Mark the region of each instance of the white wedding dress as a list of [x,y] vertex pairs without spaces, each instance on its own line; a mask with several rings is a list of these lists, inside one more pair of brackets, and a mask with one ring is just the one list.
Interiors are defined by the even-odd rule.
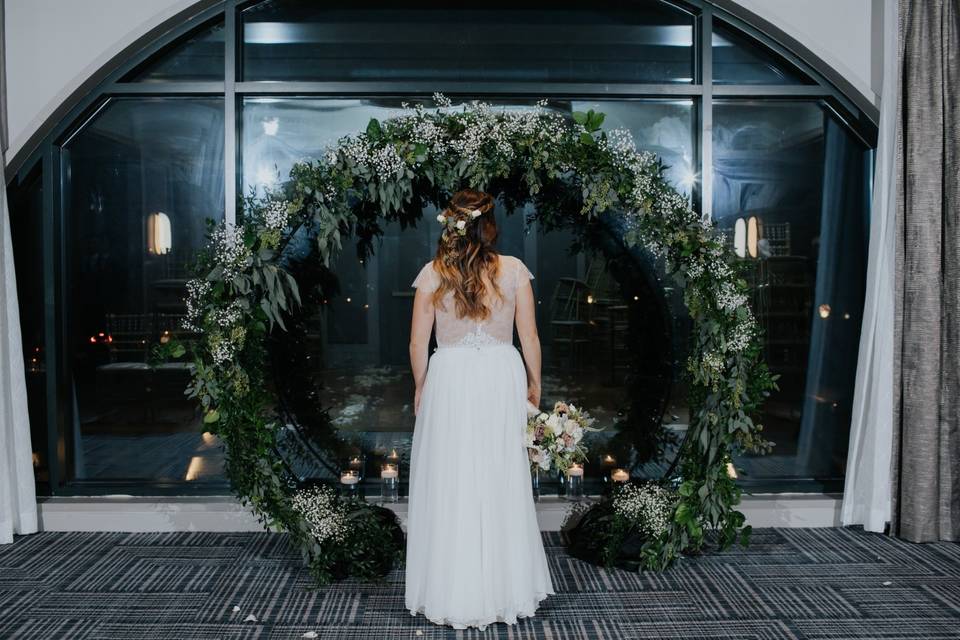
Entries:
[[[501,256],[497,281],[505,299],[490,306],[492,313],[484,322],[457,318],[452,293],[444,299],[446,310],[436,309],[435,329],[438,347],[429,360],[412,442],[406,551],[405,604],[413,616],[422,613],[431,621],[459,628],[480,627],[499,621],[514,624],[518,618],[532,616],[542,600],[554,592],[537,520],[524,437],[527,416],[526,371],[520,354],[512,342],[517,288],[523,278],[534,278],[519,258]],[[439,281],[431,262],[424,266],[412,285],[433,292]]]

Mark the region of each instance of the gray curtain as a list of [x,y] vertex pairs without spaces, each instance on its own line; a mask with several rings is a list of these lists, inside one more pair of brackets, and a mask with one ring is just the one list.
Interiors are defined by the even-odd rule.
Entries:
[[[14,534],[25,534],[37,531],[38,521],[35,493],[27,399],[13,253],[6,197],[5,183],[0,183],[0,544],[12,543]],[[0,168],[5,167],[5,153],[7,145],[3,1],[0,0]]]
[[960,196],[960,162],[958,156],[960,141],[960,0],[900,0],[900,41],[902,68],[902,114],[899,131],[901,186],[898,193],[897,224],[894,379],[893,533],[913,541],[960,540]]

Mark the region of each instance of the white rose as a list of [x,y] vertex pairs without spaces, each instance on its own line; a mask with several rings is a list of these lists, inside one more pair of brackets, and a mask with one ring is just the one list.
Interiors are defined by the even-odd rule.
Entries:
[[479,217],[482,213],[482,211],[478,209],[476,209],[471,212],[471,218],[475,218]]
[[441,223],[445,223],[446,218],[442,213],[437,215],[437,221]]
[[466,221],[464,220],[458,220],[456,224],[456,229],[461,230],[465,229],[466,225]]
[[579,442],[582,438],[584,434],[584,431],[582,427],[578,425],[574,429],[571,434],[575,442]]
[[572,435],[575,428],[578,428],[578,423],[574,420],[570,420],[568,419],[564,421],[563,430],[566,434]]
[[558,416],[556,415],[552,415],[547,419],[546,423],[551,429],[555,435],[559,436],[563,432],[563,427]]
[[537,419],[539,422],[543,422],[547,421],[548,417],[549,416],[545,413],[540,413]]

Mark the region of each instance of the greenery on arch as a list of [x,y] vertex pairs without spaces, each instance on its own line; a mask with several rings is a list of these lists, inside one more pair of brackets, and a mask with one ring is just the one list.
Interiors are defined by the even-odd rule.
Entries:
[[220,437],[226,446],[226,470],[234,491],[272,528],[287,531],[320,581],[330,579],[333,553],[319,544],[291,502],[298,482],[277,456],[278,438],[286,425],[277,410],[277,395],[270,378],[266,342],[272,333],[286,330],[288,320],[301,303],[298,281],[287,267],[291,243],[311,239],[324,265],[352,237],[362,257],[372,250],[386,220],[415,225],[425,205],[444,206],[452,192],[467,186],[491,192],[511,210],[531,202],[545,225],[586,227],[613,215],[623,242],[630,247],[642,246],[664,259],[668,271],[681,287],[694,326],[688,361],[691,423],[678,467],[682,482],[670,525],[664,534],[644,542],[643,567],[665,568],[678,554],[698,550],[705,544],[705,530],[716,530],[722,548],[747,535],[743,516],[736,508],[741,492],[726,470],[732,456],[739,451],[765,451],[770,449],[753,417],[775,382],[762,360],[759,333],[748,303],[747,286],[722,238],[664,178],[664,165],[653,154],[638,151],[628,130],[602,130],[603,113],[573,113],[573,122],[540,101],[532,109],[498,109],[477,100],[457,108],[441,94],[434,94],[436,109],[404,104],[404,114],[384,121],[371,120],[364,132],[343,138],[321,158],[295,164],[285,185],[263,197],[246,199],[241,224],[215,228],[188,290],[186,327],[202,336],[194,348],[194,376],[188,392],[202,405],[205,426]]

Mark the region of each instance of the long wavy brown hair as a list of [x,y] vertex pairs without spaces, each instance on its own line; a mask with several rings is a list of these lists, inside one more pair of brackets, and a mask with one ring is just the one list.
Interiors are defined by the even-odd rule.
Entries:
[[[494,215],[495,199],[488,193],[471,189],[463,189],[454,194],[441,215],[453,216],[456,221],[465,221],[465,232],[461,235],[451,226],[446,227],[439,241],[434,263],[434,267],[440,278],[440,283],[433,295],[433,304],[444,310],[443,299],[448,292],[453,292],[457,316],[480,320],[487,317],[491,311],[483,304],[488,289],[483,277],[487,275],[496,296],[502,300],[503,296],[496,282],[499,265],[499,255],[495,247],[498,231]],[[475,210],[482,212],[475,218],[470,214]]]

